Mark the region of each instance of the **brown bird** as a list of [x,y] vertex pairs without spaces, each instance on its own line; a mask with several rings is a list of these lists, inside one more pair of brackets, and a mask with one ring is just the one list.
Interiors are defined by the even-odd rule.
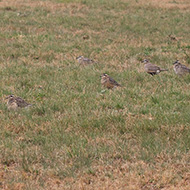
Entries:
[[83,38],[83,40],[86,40],[90,38],[89,35],[84,35]]
[[153,75],[151,76],[158,74],[163,71],[168,71],[168,69],[162,69],[159,67],[150,63],[149,60],[146,59],[142,62],[145,63],[144,68],[147,73]]
[[113,89],[114,88],[122,86],[119,84],[112,78],[108,75],[104,73],[104,74],[101,75],[101,84],[105,87],[109,89]]
[[84,56],[80,56],[75,58],[78,60],[79,64],[83,65],[87,65],[95,63],[97,63],[93,60],[88,58],[82,57]]
[[169,34],[168,38],[169,36],[170,40],[177,41],[178,39],[174,36],[171,34]]
[[26,108],[31,106],[33,105],[26,102],[26,101],[19,97],[15,97],[14,95],[10,95],[5,98],[8,99],[7,104],[8,109],[11,110],[17,110],[19,108]]
[[177,75],[181,75],[181,76],[186,74],[189,73],[190,73],[190,69],[184,65],[179,62],[179,60],[178,60],[174,62],[173,65],[174,70]]

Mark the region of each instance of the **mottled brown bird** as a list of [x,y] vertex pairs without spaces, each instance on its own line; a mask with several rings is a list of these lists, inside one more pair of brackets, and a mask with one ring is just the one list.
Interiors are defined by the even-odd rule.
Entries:
[[153,75],[151,76],[158,74],[163,71],[168,71],[168,69],[162,69],[159,67],[149,62],[150,61],[146,59],[142,62],[145,63],[144,68],[147,73]]
[[5,98],[8,99],[7,104],[8,109],[11,110],[17,110],[19,108],[26,108],[31,106],[33,105],[26,102],[26,101],[19,97],[15,97],[14,95],[10,95]]
[[170,40],[175,41],[179,40],[174,36],[171,34],[168,36],[170,39]]
[[82,57],[84,56],[80,56],[76,58],[78,60],[79,64],[84,65],[88,65],[96,63],[94,60],[88,58]]
[[184,65],[179,62],[179,60],[178,60],[174,62],[173,65],[174,70],[177,75],[181,75],[181,76],[186,74],[189,73],[190,73],[190,69]]
[[101,84],[105,87],[109,89],[113,89],[114,88],[122,86],[119,84],[112,78],[108,75],[104,73],[104,74],[101,75]]

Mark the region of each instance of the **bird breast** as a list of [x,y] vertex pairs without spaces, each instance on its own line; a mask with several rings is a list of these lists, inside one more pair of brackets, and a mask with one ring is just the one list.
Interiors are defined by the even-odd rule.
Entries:
[[8,109],[11,110],[15,110],[19,107],[18,106],[16,102],[10,102],[12,103],[8,103]]

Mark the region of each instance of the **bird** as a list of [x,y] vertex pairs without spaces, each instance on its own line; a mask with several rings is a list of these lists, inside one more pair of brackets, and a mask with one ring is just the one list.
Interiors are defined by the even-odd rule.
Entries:
[[100,76],[101,78],[101,84],[105,87],[109,89],[112,89],[117,87],[121,87],[122,86],[118,83],[112,78],[108,75],[109,74],[104,73]]
[[89,35],[84,35],[83,38],[83,40],[86,40],[90,38]]
[[11,94],[11,95],[8,96],[4,99],[8,99],[7,104],[8,109],[11,110],[17,110],[19,108],[26,108],[31,106],[33,105],[26,102],[26,101],[19,97],[15,97],[15,96]]
[[170,33],[168,37],[171,39],[169,40],[178,41],[178,39],[176,37],[171,34]]
[[177,75],[181,75],[181,76],[186,74],[189,73],[190,73],[190,69],[184,65],[179,62],[179,60],[176,60],[173,64],[173,66],[174,70]]
[[95,63],[97,63],[93,60],[88,58],[86,58],[82,56],[79,56],[75,58],[78,60],[79,64],[84,65],[89,65]]
[[168,69],[162,69],[159,67],[151,63],[150,62],[150,61],[146,59],[142,61],[144,62],[142,63],[145,63],[144,68],[147,73],[153,76],[154,75],[158,74],[163,71],[168,71]]

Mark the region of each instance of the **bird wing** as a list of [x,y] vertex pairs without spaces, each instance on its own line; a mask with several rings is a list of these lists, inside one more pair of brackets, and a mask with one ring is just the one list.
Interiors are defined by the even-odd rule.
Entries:
[[83,61],[89,63],[93,63],[94,61],[88,58],[84,58]]
[[190,71],[190,69],[184,65],[181,64],[181,68],[182,68],[188,71],[189,73]]
[[150,64],[146,64],[145,66],[145,70],[148,72],[157,72],[155,71],[160,70],[160,67],[157,66],[149,63]]
[[113,84],[117,86],[122,86],[120,84],[116,82],[113,78],[109,77],[109,81]]
[[19,107],[25,107],[29,105],[31,104],[29,104],[21,98],[20,97],[16,97],[15,99],[18,106]]

